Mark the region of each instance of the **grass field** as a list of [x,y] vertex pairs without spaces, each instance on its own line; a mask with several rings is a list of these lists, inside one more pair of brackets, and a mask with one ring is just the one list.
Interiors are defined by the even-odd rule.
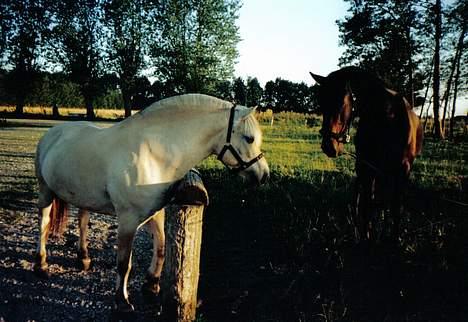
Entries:
[[[212,201],[205,214],[199,297],[203,300],[199,310],[199,321],[393,321],[397,320],[440,321],[464,320],[468,315],[468,258],[467,253],[468,203],[468,142],[465,138],[456,143],[426,139],[423,153],[416,161],[405,200],[404,218],[400,243],[396,248],[380,243],[373,248],[370,255],[354,244],[351,216],[354,172],[354,160],[346,156],[330,160],[320,150],[317,117],[290,113],[277,113],[272,124],[271,114],[265,113],[259,116],[264,133],[264,151],[272,172],[270,183],[254,190],[243,185],[240,179],[228,173],[215,158],[206,159],[199,167]],[[52,122],[4,121],[0,129],[0,208],[16,211],[31,211],[37,196],[33,168],[33,158],[36,142]]]

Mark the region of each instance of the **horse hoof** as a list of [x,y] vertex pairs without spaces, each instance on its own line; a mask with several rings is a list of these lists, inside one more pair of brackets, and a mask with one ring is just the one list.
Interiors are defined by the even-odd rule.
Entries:
[[134,312],[134,306],[130,303],[128,301],[124,301],[115,304],[114,310],[116,313],[127,314]]
[[91,266],[91,259],[88,257],[89,258],[85,258],[78,260],[78,265],[80,269],[80,270],[85,271],[85,272],[89,270]]
[[145,300],[153,301],[155,299],[159,298],[159,296],[160,290],[159,285],[157,285],[149,283],[144,283],[142,286],[141,291],[143,296]]
[[47,268],[42,268],[38,265],[35,265],[33,270],[34,270],[35,275],[39,278],[44,279],[49,279],[51,275]]
[[[112,309],[111,315],[109,320],[113,322],[122,321],[135,321],[136,319],[136,315],[134,311],[135,310],[127,311],[121,311],[117,308],[116,307],[113,311]],[[130,303],[130,305],[132,308],[133,310],[133,307]]]

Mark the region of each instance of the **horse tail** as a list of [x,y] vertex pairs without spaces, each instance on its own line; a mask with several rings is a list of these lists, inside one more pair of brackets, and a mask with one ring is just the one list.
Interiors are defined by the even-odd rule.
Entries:
[[49,230],[52,236],[56,237],[60,237],[63,233],[67,225],[68,219],[69,208],[67,203],[58,197],[54,197],[52,204],[50,215],[50,225]]

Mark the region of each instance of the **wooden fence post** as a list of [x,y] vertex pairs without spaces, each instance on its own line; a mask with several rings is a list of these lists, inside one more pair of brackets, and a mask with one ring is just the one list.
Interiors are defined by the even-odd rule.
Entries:
[[194,321],[196,317],[197,293],[199,276],[200,256],[204,207],[209,203],[207,191],[204,186],[199,173],[195,170],[190,170],[177,187],[173,199],[169,205],[165,207],[166,217],[165,227],[166,239],[166,245],[165,260],[162,277],[162,294],[163,314],[166,320],[179,322]]

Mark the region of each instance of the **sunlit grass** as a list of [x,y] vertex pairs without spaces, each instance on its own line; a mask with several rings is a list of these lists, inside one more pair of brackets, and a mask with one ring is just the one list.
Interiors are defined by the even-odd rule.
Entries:
[[[96,117],[106,119],[116,119],[124,117],[124,109],[105,109],[95,108],[94,111]],[[52,116],[52,108],[44,106],[25,106],[23,110],[25,114],[37,115]],[[64,116],[71,116],[75,115],[86,116],[86,108],[66,107],[59,107],[59,115]],[[15,112],[15,106],[0,106],[0,112],[6,112],[11,113]],[[135,111],[131,111],[134,113]]]

